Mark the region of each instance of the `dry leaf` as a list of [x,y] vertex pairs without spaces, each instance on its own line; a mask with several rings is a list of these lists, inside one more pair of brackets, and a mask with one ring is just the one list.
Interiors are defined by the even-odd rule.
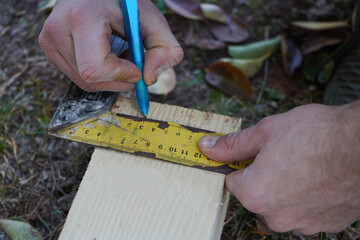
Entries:
[[161,74],[160,75],[158,78],[156,83],[148,87],[148,89],[149,93],[157,95],[166,95],[172,91],[173,91],[176,86],[177,79],[176,78],[176,74],[173,68],[169,68]]
[[322,35],[314,35],[306,38],[305,39],[303,46],[303,51],[302,51],[304,55],[317,51],[323,48],[324,47],[334,45],[341,43],[344,39],[344,36],[340,36]]
[[202,3],[201,6],[205,18],[225,24],[227,23],[227,16],[223,10],[218,6],[214,4],[208,3]]
[[283,59],[284,66],[284,70],[287,74],[292,75],[299,66],[301,65],[302,61],[302,54],[300,50],[295,44],[294,42],[282,36],[281,46]]
[[349,25],[347,21],[324,22],[304,21],[294,21],[290,22],[290,27],[291,27],[298,30],[307,31],[321,31],[334,30],[338,30],[345,29],[349,27]]
[[254,94],[252,85],[244,73],[240,70],[232,65],[228,63],[221,62],[217,62],[211,65],[206,70],[207,72],[205,76],[205,80],[210,84],[215,87],[227,94],[231,96],[235,95],[242,98],[251,99],[254,97]]
[[225,43],[221,41],[212,39],[199,39],[194,42],[194,45],[200,49],[205,50],[214,50],[221,49],[226,47]]
[[201,6],[197,1],[193,0],[164,0],[165,4],[172,10],[178,14],[186,18],[196,20],[201,20],[204,18]]
[[207,22],[210,29],[213,35],[218,39],[225,42],[237,43],[245,41],[249,36],[249,33],[247,27],[236,18],[235,17],[229,18],[231,17],[227,17],[227,24],[223,24],[212,21]]

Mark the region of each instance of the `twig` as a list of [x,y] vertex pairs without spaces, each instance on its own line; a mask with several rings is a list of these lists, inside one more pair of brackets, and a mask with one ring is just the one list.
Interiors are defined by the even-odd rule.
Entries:
[[239,238],[242,231],[249,215],[250,214],[246,213],[245,218],[244,218],[240,227],[238,231],[237,237]]
[[2,31],[1,30],[0,37],[1,37],[5,35],[8,31],[9,29],[10,31],[10,26],[5,27]]
[[41,223],[42,223],[49,232],[53,232],[52,231],[48,225],[45,221],[40,215],[37,211],[36,214]]
[[16,143],[14,139],[10,134],[9,137],[11,140],[13,149],[12,149],[13,151],[15,160],[17,163],[18,165],[18,160],[17,147]]
[[224,223],[223,226],[227,225],[231,220],[233,220],[236,215],[234,212]]
[[42,204],[42,200],[43,198],[41,195],[41,197],[34,209],[30,212],[32,213],[25,214],[25,217],[29,217],[33,215],[35,212],[38,216],[37,210],[40,206]]
[[350,230],[358,235],[360,235],[360,232],[354,228],[352,227],[348,227],[348,230]]
[[[266,86],[267,84],[268,79],[269,65],[269,59],[265,60],[264,69],[264,73],[262,85],[261,89],[256,101],[256,104],[259,104],[263,94]],[[264,39],[267,40],[268,40],[269,36],[269,28],[270,27],[266,26],[264,31]]]
[[63,226],[65,222],[65,217],[55,228],[52,232],[49,237],[49,240],[53,239],[55,233]]
[[50,158],[50,164],[51,170],[53,181],[53,186],[51,192],[53,194],[55,190],[56,186],[57,188],[57,184],[54,168],[53,163],[52,154],[49,154]]
[[7,218],[8,214],[8,212],[5,205],[4,204],[1,198],[0,201],[0,202],[3,207],[3,208],[5,212],[5,218]]
[[355,240],[355,238],[347,231],[349,230],[344,230],[343,232],[345,236],[351,240]]
[[291,232],[294,236],[299,238],[300,240],[304,240],[306,239],[302,236],[303,235],[299,233],[299,232],[295,230]]

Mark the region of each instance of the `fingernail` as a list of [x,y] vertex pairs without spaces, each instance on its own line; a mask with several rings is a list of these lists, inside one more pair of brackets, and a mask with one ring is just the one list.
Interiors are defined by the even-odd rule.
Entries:
[[218,136],[206,136],[202,138],[201,138],[199,143],[200,143],[201,146],[205,149],[209,149],[213,147],[216,143],[219,138]]

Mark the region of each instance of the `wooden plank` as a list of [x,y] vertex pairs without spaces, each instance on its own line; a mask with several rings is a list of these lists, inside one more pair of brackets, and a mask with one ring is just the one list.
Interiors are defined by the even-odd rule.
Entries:
[[[220,239],[224,219],[229,198],[229,194],[224,188],[224,179],[225,175],[126,153],[112,151],[98,148],[94,152],[87,170],[71,208],[60,237],[61,240],[74,239],[105,239],[132,239],[136,240],[151,239],[177,239],[181,240],[188,239]],[[153,119],[173,122],[189,126],[225,133],[239,130],[242,120],[175,106],[164,105],[151,102],[148,118]],[[135,100],[119,98],[112,111],[129,115],[139,116]]]

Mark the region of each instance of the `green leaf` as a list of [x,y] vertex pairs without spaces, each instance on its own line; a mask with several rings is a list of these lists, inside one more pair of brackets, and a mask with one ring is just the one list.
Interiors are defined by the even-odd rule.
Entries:
[[285,95],[284,91],[278,89],[274,89],[266,88],[265,91],[268,95],[270,99],[277,100],[285,100]]
[[270,53],[270,55],[277,50],[280,45],[281,40],[281,36],[278,36],[272,39],[261,41],[242,46],[231,46],[228,48],[228,52],[231,57],[239,59],[257,59],[262,57]]
[[244,73],[240,70],[232,65],[228,63],[222,62],[217,62],[211,65],[206,70],[207,72],[205,76],[205,80],[210,84],[225,93],[231,96],[235,95],[242,98],[251,99],[254,97],[254,93],[252,85]]
[[56,0],[48,0],[41,2],[38,6],[37,11],[39,12],[43,11],[47,11],[52,10],[52,9],[54,6],[56,2]]
[[156,83],[148,87],[148,89],[149,93],[157,95],[166,95],[172,91],[173,91],[176,86],[177,81],[176,76],[176,74],[173,68],[170,68],[163,72],[158,78]]
[[223,58],[219,60],[222,62],[229,63],[241,70],[247,77],[252,77],[256,75],[261,68],[263,64],[264,60],[266,60],[271,54],[271,52],[268,52],[267,54],[256,59],[241,59]]
[[8,236],[11,240],[43,240],[43,238],[41,234],[29,224],[26,222],[13,220],[5,219],[0,219],[0,226],[3,230]]
[[154,3],[162,14],[165,15],[168,11],[165,4],[163,0],[156,0]]
[[[329,57],[329,56],[326,52],[320,51],[321,52],[316,52],[305,56],[303,62],[302,69],[304,74],[307,79],[311,81],[315,81],[315,75],[319,64]],[[318,81],[321,83],[325,84],[329,80],[332,75],[333,70],[335,64],[333,60],[330,60],[320,72],[318,77]]]

